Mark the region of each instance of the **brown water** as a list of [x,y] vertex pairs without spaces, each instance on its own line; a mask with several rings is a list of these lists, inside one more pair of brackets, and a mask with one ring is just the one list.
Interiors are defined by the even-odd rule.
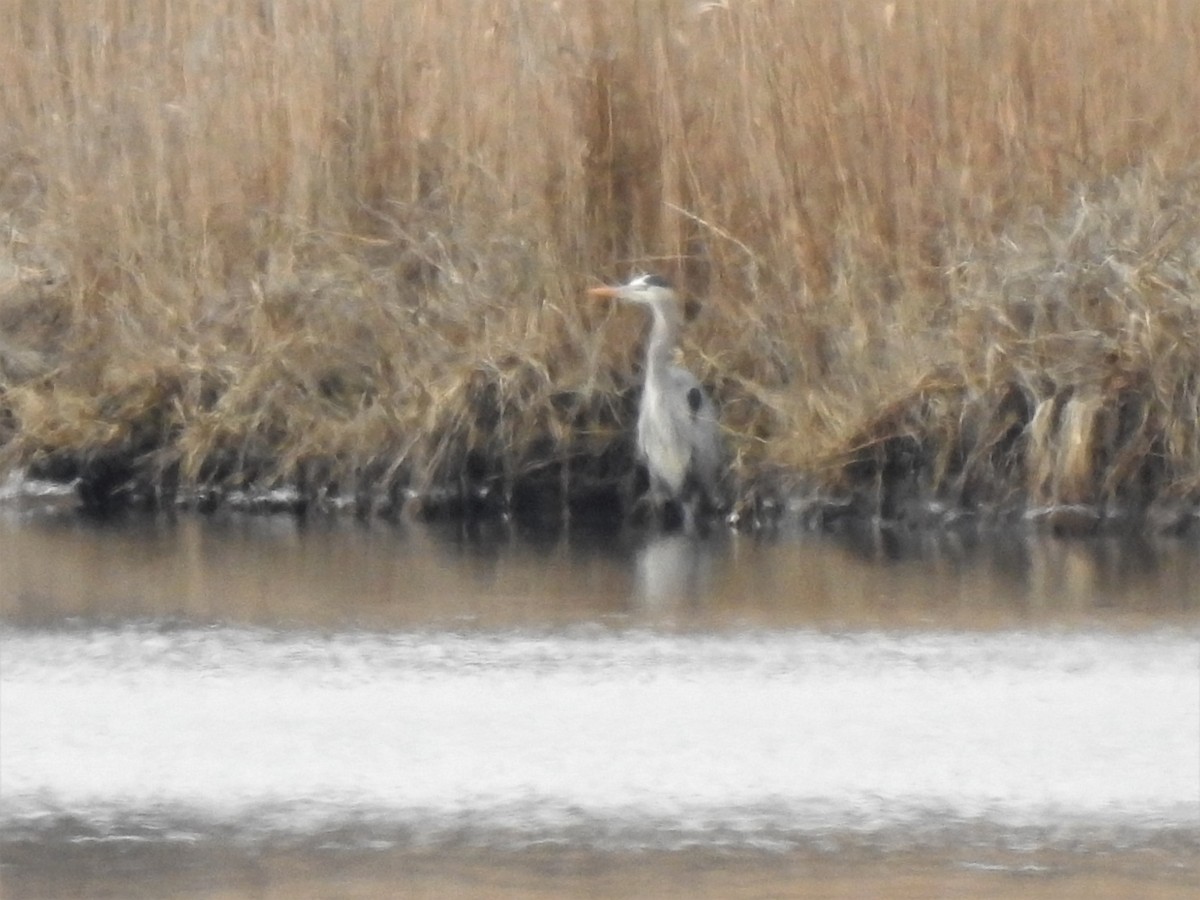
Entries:
[[1101,538],[1069,541],[1024,534],[913,535],[866,528],[850,535],[760,538],[717,533],[701,540],[624,530],[528,534],[505,525],[440,527],[233,515],[83,520],[72,513],[0,511],[0,889],[5,897],[1071,897],[1189,897],[1200,874],[1200,549],[1194,541]]
[[720,532],[701,539],[624,530],[526,533],[502,524],[436,527],[240,515],[130,518],[101,522],[70,516],[21,516],[0,514],[0,616],[11,625],[44,626],[75,618],[91,621],[154,619],[320,629],[553,628],[584,624],[699,629],[820,627],[858,629],[897,628],[970,629],[1072,627],[1139,628],[1195,624],[1200,618],[1200,546],[1195,540],[1106,537],[1070,540],[1027,534],[908,534],[870,528],[845,536],[796,535],[771,539]]

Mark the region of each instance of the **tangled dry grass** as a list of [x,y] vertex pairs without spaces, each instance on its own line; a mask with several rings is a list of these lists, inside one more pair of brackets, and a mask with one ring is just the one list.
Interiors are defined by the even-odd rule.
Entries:
[[1200,178],[1195,174],[1168,181],[1144,169],[1079,193],[1053,219],[1036,212],[981,252],[966,257],[953,273],[950,329],[958,345],[955,353],[870,419],[842,458],[848,465],[842,476],[869,476],[874,485],[873,501],[887,511],[932,498],[942,508],[1007,510],[1051,516],[1130,521],[1151,510],[1163,525],[1178,526],[1200,495],[1200,383],[1196,382],[1200,353]]
[[393,509],[410,496],[584,509],[609,502],[631,464],[627,433],[636,396],[639,319],[590,307],[581,295],[595,280],[650,269],[669,275],[703,306],[682,351],[721,401],[743,512],[802,488],[890,518],[922,509],[1031,510],[1086,506],[1100,516],[1194,507],[1200,496],[1200,153],[1200,6],[1188,0],[1083,2],[959,0],[588,4],[488,0],[103,3],[11,1],[0,12],[0,466],[80,479],[89,502],[190,497],[293,484],[305,498],[355,497],[363,509]]

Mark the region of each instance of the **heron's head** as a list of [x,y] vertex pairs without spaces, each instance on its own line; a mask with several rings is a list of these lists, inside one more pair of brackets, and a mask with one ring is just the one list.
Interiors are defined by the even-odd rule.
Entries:
[[635,277],[625,284],[617,286],[603,286],[590,289],[589,293],[594,297],[615,299],[644,305],[659,309],[666,314],[673,316],[677,314],[677,295],[669,283],[662,277],[650,274],[643,274]]

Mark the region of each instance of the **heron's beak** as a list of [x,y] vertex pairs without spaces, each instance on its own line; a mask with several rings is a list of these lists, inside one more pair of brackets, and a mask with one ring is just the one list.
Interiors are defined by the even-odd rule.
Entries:
[[588,294],[593,297],[599,299],[614,299],[619,297],[619,289],[611,286],[602,286],[589,289]]

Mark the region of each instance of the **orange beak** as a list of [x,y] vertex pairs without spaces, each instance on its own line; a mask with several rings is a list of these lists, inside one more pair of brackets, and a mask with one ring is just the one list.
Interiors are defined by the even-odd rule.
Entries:
[[588,294],[593,297],[599,299],[611,299],[617,297],[618,289],[610,286],[601,286],[588,289]]

